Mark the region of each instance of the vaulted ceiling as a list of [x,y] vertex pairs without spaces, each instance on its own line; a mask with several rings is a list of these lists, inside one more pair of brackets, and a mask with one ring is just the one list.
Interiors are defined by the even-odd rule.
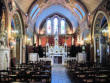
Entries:
[[[90,13],[94,11],[100,4],[102,1],[103,0],[80,0],[78,1],[82,3],[82,5],[84,5],[86,9],[87,7],[88,12],[90,12]],[[16,3],[19,7],[24,13],[27,13],[29,9],[32,5],[35,0],[29,0],[28,1],[26,0],[15,0]],[[75,0],[47,0],[48,1],[53,2],[55,1],[60,2],[64,2],[62,4],[66,1],[70,1],[70,3],[74,3]],[[37,1],[41,2],[45,2],[46,0],[36,0]],[[76,0],[77,1],[79,0]]]
[[[25,14],[30,14],[30,13],[37,3],[38,4],[40,9],[38,16],[37,14],[37,19],[35,16],[35,20],[31,21],[33,22],[29,24],[32,25],[36,24],[34,23],[38,23],[37,25],[39,26],[37,26],[38,28],[45,17],[50,14],[56,12],[60,13],[66,17],[68,17],[68,18],[71,22],[72,24],[73,22],[73,28],[76,27],[76,28],[79,27],[83,26],[83,29],[80,29],[84,32],[83,30],[85,30],[85,27],[87,27],[87,22],[85,21],[86,19],[87,14],[90,13],[94,12],[95,8],[96,10],[97,8],[101,3],[103,0],[27,0],[29,1],[25,0],[15,0],[15,2],[19,9]],[[82,20],[81,20],[79,15],[79,18],[77,14],[76,16],[76,13],[77,11],[74,10],[75,6],[76,3],[80,5],[80,6],[83,10],[85,14],[86,14]],[[61,4],[63,7],[61,8],[60,6],[58,9],[58,6],[55,7],[57,8],[52,7],[53,4],[53,6]],[[65,15],[68,13],[69,16]],[[69,11],[66,11],[67,8]],[[78,12],[80,13],[82,12],[80,11]],[[78,25],[77,27],[74,25]],[[72,18],[73,20],[73,21],[71,20]],[[62,8],[64,7],[64,9]],[[70,10],[70,14],[69,12]],[[34,26],[30,26],[32,27]],[[57,10],[54,10],[55,9]],[[63,10],[65,11],[62,11]]]
[[[75,13],[78,11],[72,10],[76,7],[75,6],[76,3],[80,5],[81,9],[82,8],[86,15],[85,16],[86,19],[87,13],[91,13],[101,4],[102,0],[27,0],[29,1],[25,0],[15,0],[16,5],[22,10],[23,13],[24,11],[24,14],[28,14],[32,11],[33,7],[37,4],[38,4],[40,9],[39,13],[41,13],[37,15],[37,16],[41,16],[39,15],[43,13],[41,12],[44,11],[47,7],[47,9],[52,5],[58,4],[56,5],[60,4],[64,6],[64,8],[67,8],[70,12],[71,10],[71,12],[74,16],[75,18],[78,22],[77,26],[79,24],[83,24],[80,22],[84,21],[84,17],[82,21],[80,18],[80,14],[79,16]],[[53,9],[55,11],[61,13],[59,11],[61,10],[58,11]],[[71,18],[72,14],[71,16],[67,16]],[[36,21],[32,22],[35,23],[35,22]],[[51,11],[46,11],[49,12]]]
[[27,0],[29,1],[25,0],[20,1],[22,0],[15,0],[16,3],[19,7],[24,13],[28,13],[27,12],[31,5],[34,1],[35,0]]
[[90,12],[92,12],[100,5],[103,0],[80,0],[80,3],[81,1],[83,5],[87,8],[88,12],[92,13]]

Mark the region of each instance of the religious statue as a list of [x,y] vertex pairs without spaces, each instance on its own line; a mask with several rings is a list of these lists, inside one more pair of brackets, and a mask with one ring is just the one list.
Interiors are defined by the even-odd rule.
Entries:
[[7,41],[7,33],[5,32],[1,32],[0,35],[0,46],[1,46],[4,47],[2,46],[6,47]]
[[3,11],[1,23],[0,36],[0,47],[6,47],[7,39],[7,32],[5,30],[5,15],[4,11]]

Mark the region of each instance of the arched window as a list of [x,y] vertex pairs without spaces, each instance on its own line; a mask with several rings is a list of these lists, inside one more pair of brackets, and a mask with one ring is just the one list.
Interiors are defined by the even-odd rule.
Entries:
[[66,27],[70,28],[69,27],[68,23],[65,18],[58,16],[55,15],[55,16],[47,18],[46,21],[45,25],[43,26],[46,28],[45,31],[47,35],[62,35],[66,34],[66,29],[67,31]]
[[14,20],[12,20],[11,23],[12,30],[16,29],[15,28]]
[[53,27],[54,29],[54,34],[58,34],[58,18],[54,18],[54,23],[53,21],[54,25]]
[[47,34],[51,34],[52,30],[51,25],[51,20],[47,20]]
[[61,21],[61,34],[65,34],[65,20],[63,18]]

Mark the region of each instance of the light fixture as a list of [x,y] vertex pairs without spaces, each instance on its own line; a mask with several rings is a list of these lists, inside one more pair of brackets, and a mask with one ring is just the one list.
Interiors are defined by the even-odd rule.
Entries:
[[31,41],[31,39],[29,38],[26,40]]
[[103,29],[102,32],[103,33],[107,33],[110,32],[106,29]]
[[19,33],[18,30],[13,30],[10,32],[15,33]]

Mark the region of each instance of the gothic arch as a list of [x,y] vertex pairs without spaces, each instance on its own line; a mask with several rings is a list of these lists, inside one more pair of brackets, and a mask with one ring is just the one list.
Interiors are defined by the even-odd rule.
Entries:
[[[100,29],[101,29],[101,23],[104,16],[106,18],[106,21],[107,21],[107,25],[109,25],[108,21],[109,22],[108,15],[104,11],[97,11],[97,13],[95,14],[95,16],[94,16],[94,20],[93,19],[92,38],[94,43],[93,44],[95,45],[93,45],[94,46],[94,62],[97,62],[97,58],[96,57],[97,56],[97,51],[96,52],[97,48],[96,48],[96,36],[97,34],[102,34],[102,33],[100,33]],[[110,33],[108,33],[108,35],[107,34],[108,38],[109,38],[109,35]],[[109,27],[107,27],[107,30],[109,30]],[[109,40],[109,39],[108,39]],[[100,40],[99,41],[100,41]],[[100,51],[100,50],[99,50]],[[101,60],[102,60],[102,59]],[[101,61],[100,62],[101,62]]]
[[20,31],[20,33],[22,36],[24,31],[22,30],[24,30],[23,28],[23,24],[22,17],[19,11],[16,11],[13,15],[11,20],[12,22],[12,18],[14,20],[15,28],[17,27]]
[[[14,14],[12,15],[12,19],[11,19],[11,34],[12,36],[11,37],[12,37],[11,41],[9,42],[14,43],[15,42],[15,45],[12,44],[13,45],[12,47],[14,47],[14,50],[13,50],[15,52],[15,56],[11,58],[15,58],[16,61],[17,61],[17,63],[22,63],[22,56],[23,56],[22,51],[24,49],[22,48],[22,43],[23,43],[23,33],[24,31],[23,31],[24,29],[23,29],[23,20],[22,20],[22,17],[19,11],[15,11]],[[12,20],[13,20],[13,25],[14,25],[14,28],[12,28]],[[15,34],[13,35],[13,34]],[[15,41],[13,42],[13,41]],[[16,64],[16,62],[15,63]],[[10,46],[11,47],[11,46]],[[15,50],[15,51],[14,50]]]

